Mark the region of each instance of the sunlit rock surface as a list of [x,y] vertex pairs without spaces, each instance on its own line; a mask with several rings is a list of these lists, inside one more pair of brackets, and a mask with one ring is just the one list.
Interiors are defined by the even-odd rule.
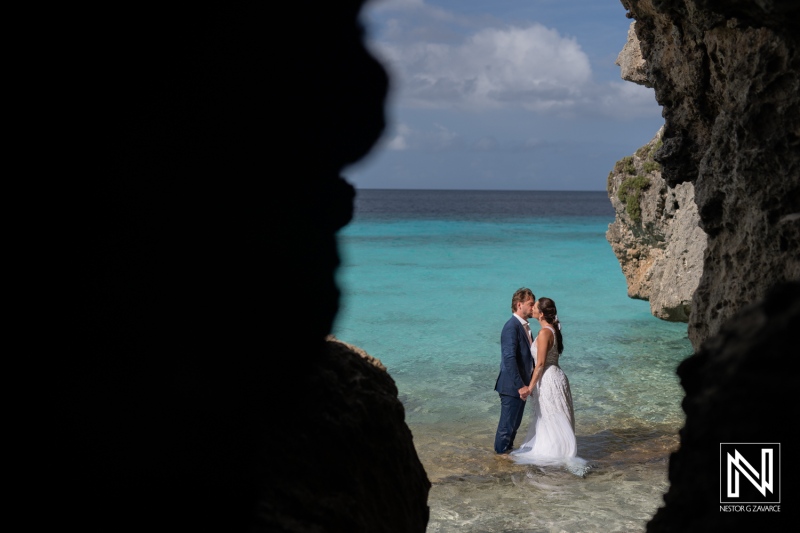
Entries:
[[665,117],[663,144],[654,157],[662,166],[662,175],[669,186],[692,182],[701,225],[708,237],[702,275],[691,306],[689,335],[695,349],[742,306],[763,296],[768,288],[777,282],[800,279],[800,221],[788,217],[800,211],[800,64],[798,49],[800,3],[790,0],[768,2],[705,0],[621,0],[635,21],[634,26],[646,65],[648,83],[653,86]]
[[661,130],[653,139],[635,153],[618,162],[608,176],[608,193],[616,213],[614,222],[609,225],[606,237],[619,261],[627,282],[628,297],[649,300],[652,315],[668,321],[688,322],[692,298],[702,273],[703,255],[706,244],[706,235],[699,226],[699,219],[691,182],[669,188],[661,175],[660,165],[654,161],[653,156],[661,142]]

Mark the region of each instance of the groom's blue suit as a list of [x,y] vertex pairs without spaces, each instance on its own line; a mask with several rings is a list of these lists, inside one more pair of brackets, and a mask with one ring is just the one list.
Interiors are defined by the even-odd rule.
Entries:
[[520,398],[519,389],[529,385],[533,368],[532,357],[527,332],[518,318],[513,315],[505,324],[501,333],[501,363],[499,375],[496,381],[495,390],[500,394],[501,404],[501,415],[497,430],[494,447],[497,453],[504,453],[511,451],[517,431],[520,426],[525,405],[525,401]]

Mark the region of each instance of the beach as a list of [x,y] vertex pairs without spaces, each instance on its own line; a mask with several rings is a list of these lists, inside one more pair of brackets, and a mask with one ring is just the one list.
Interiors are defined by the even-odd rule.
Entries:
[[[678,445],[678,431],[683,424],[682,392],[675,373],[676,366],[692,352],[684,323],[668,323],[651,316],[647,302],[627,298],[625,280],[604,234],[614,215],[605,192],[477,191],[401,191],[369,190],[357,192],[355,219],[339,233],[342,264],[338,276],[343,298],[333,331],[337,338],[360,347],[382,362],[396,383],[416,449],[431,482],[429,531],[642,531],[668,488],[666,473],[669,455]],[[491,448],[499,414],[499,398],[493,389],[500,362],[499,332],[510,315],[510,297],[519,286],[529,286],[537,296],[548,296],[557,302],[565,348],[560,362],[573,390],[579,456],[591,462],[592,468],[584,479],[562,470],[518,465],[496,456]],[[519,444],[530,421],[525,416],[517,439]]]

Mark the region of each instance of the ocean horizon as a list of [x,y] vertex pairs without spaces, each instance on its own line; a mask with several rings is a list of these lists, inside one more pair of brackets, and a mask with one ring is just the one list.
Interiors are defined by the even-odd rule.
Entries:
[[[648,302],[628,298],[625,278],[604,234],[615,215],[606,191],[537,191],[413,189],[357,189],[353,220],[338,233],[342,263],[336,275],[343,296],[332,334],[381,360],[396,383],[418,454],[431,481],[429,532],[460,531],[643,531],[668,490],[667,467],[669,454],[678,447],[678,431],[685,421],[680,405],[683,393],[674,370],[692,351],[685,324],[664,322],[650,315]],[[575,407],[578,454],[594,467],[584,479],[562,470],[514,464],[495,456],[492,446],[499,413],[499,397],[493,389],[500,362],[500,330],[511,314],[510,302],[513,292],[523,285],[556,301],[565,345],[560,365],[570,380]],[[519,445],[530,422],[527,411],[515,445]]]

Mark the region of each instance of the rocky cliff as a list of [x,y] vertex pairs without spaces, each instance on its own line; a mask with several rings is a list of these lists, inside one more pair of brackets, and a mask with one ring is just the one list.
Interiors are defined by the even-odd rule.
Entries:
[[[640,43],[642,59],[637,71],[655,91],[665,119],[661,146],[653,154],[668,188],[676,189],[692,183],[701,227],[707,236],[702,275],[692,299],[688,330],[696,352],[677,369],[686,394],[682,404],[686,414],[679,450],[671,456],[669,470],[670,487],[663,506],[648,524],[648,533],[760,530],[788,530],[798,519],[794,505],[785,505],[774,513],[723,513],[719,508],[722,479],[720,443],[790,443],[794,441],[780,407],[787,404],[798,377],[792,359],[796,351],[795,333],[800,325],[800,253],[800,57],[798,47],[800,4],[793,0],[622,0]],[[795,501],[797,492],[792,482],[779,488],[783,501]],[[783,463],[784,478],[790,467]]]
[[721,324],[745,304],[759,299],[776,282],[800,279],[800,223],[792,214],[800,212],[800,112],[800,61],[797,54],[798,16],[800,5],[793,1],[651,0],[621,0],[631,18],[640,44],[648,84],[653,85],[665,119],[662,145],[653,156],[662,166],[662,176],[670,188],[683,183],[692,183],[702,229],[708,236],[703,272],[693,298],[689,320],[689,335],[695,348],[720,329]]
[[[706,235],[699,226],[699,216],[694,199],[694,185],[689,182],[670,188],[661,175],[661,166],[654,159],[654,155],[663,144],[663,127],[648,144],[618,162],[608,176],[607,188],[616,216],[607,233],[607,238],[619,261],[627,282],[629,297],[649,300],[652,315],[665,320],[688,322],[691,311],[691,302],[702,272],[703,256],[706,245]],[[616,61],[624,80],[651,87],[633,21],[628,30],[627,40]]]
[[662,143],[662,129],[653,139],[635,153],[620,160],[609,174],[607,185],[609,196],[616,213],[615,220],[609,227],[606,237],[619,261],[628,286],[628,297],[649,300],[652,315],[668,321],[688,322],[692,298],[702,273],[703,256],[707,237],[699,226],[699,216],[694,200],[694,190],[691,183],[684,183],[670,189],[661,175],[660,165],[652,158]]

